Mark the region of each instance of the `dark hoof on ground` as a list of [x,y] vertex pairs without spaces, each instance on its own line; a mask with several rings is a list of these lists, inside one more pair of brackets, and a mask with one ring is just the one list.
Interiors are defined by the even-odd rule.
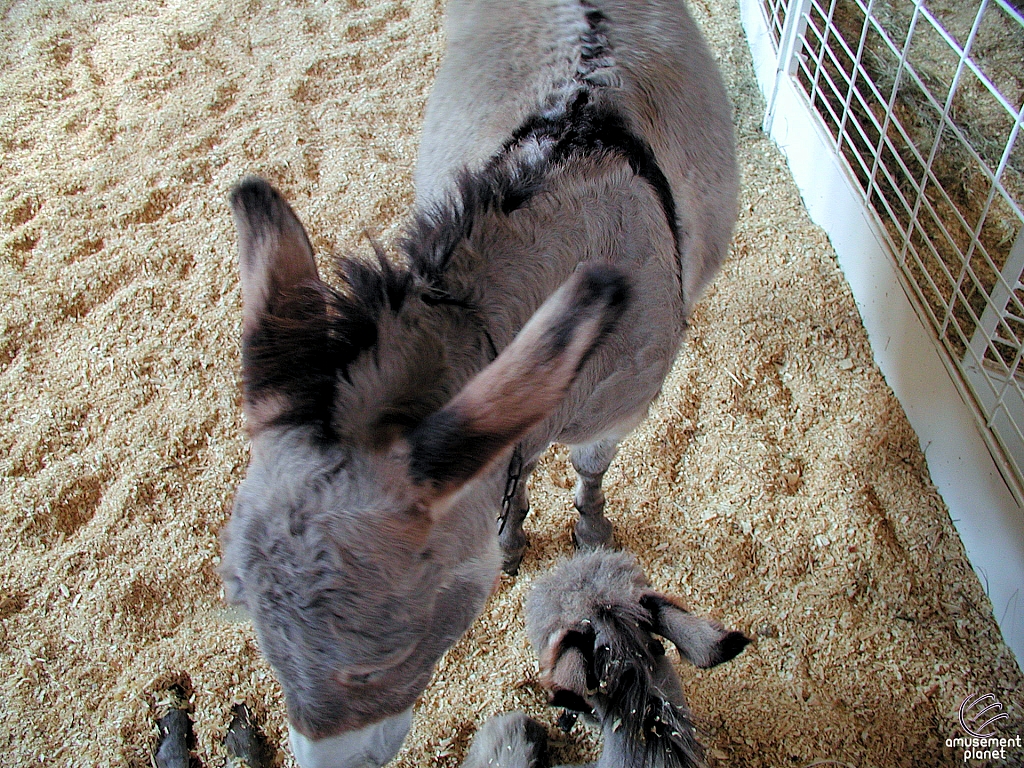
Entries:
[[600,548],[615,548],[615,543],[612,524],[605,518],[596,519],[581,517],[575,525],[573,533],[573,542],[577,549],[588,551]]
[[579,714],[574,711],[566,709],[560,713],[556,720],[556,727],[562,732],[566,734],[570,733],[572,729],[575,725],[578,719]]
[[192,754],[196,743],[192,722],[188,712],[188,698],[184,689],[178,685],[172,685],[165,693],[168,700],[168,711],[157,722],[160,738],[154,758],[157,768],[198,768],[200,762]]
[[499,542],[502,550],[503,558],[502,568],[505,573],[513,576],[517,575],[520,566],[529,543],[528,539],[522,531],[518,531],[513,534],[507,531],[499,535]]
[[233,708],[234,716],[227,732],[224,742],[229,758],[228,768],[271,768],[275,765],[276,751],[268,742],[245,705],[240,703]]
[[502,569],[507,574],[511,576],[516,576],[521,565],[526,547],[514,553],[504,552],[503,557]]

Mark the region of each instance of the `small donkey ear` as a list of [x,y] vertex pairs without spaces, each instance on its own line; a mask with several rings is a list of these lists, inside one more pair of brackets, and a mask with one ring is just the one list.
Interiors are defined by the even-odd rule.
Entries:
[[447,405],[423,421],[409,436],[411,472],[415,481],[429,490],[427,495],[440,499],[454,492],[558,407],[589,355],[610,332],[626,308],[628,293],[625,275],[609,266],[592,266],[577,272],[539,308],[509,346],[488,366],[475,376]]
[[222,580],[224,588],[224,599],[230,605],[245,606],[245,593],[243,583],[235,565],[236,553],[235,541],[232,535],[233,527],[230,519],[228,523],[221,529],[220,538],[222,556],[221,561],[216,569]]
[[256,433],[266,426],[283,418],[302,420],[315,418],[329,396],[329,379],[322,336],[326,334],[326,292],[318,276],[311,246],[303,226],[288,204],[275,189],[262,179],[249,176],[232,191],[230,202],[238,235],[243,309],[242,352],[243,356],[244,404],[250,431]]
[[582,712],[593,711],[586,698],[589,691],[590,664],[587,657],[593,653],[593,636],[574,630],[566,630],[553,636],[542,654],[541,665],[541,683],[548,691],[550,705]]
[[255,331],[264,315],[280,309],[281,302],[299,286],[320,283],[310,243],[304,228],[290,206],[272,186],[258,177],[247,177],[233,190],[230,200],[234,222],[238,233],[243,303],[243,327],[246,334]]
[[740,632],[727,630],[716,621],[693,615],[672,599],[658,593],[650,592],[641,597],[641,606],[650,613],[652,621],[651,631],[673,642],[682,656],[699,668],[709,668],[734,658],[746,647],[751,640]]

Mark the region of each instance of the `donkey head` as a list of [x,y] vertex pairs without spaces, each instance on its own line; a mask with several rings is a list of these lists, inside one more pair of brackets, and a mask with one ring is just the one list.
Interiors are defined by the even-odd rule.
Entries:
[[548,689],[551,704],[595,715],[605,728],[605,748],[598,766],[668,766],[680,768],[702,764],[702,752],[678,676],[666,658],[662,644],[652,635],[660,635],[675,644],[682,656],[698,667],[711,667],[736,657],[750,641],[740,632],[726,630],[717,622],[691,614],[671,599],[652,590],[632,555],[601,549],[578,555],[538,581],[527,602],[527,632],[539,658],[542,684]]
[[[750,641],[741,632],[728,630],[716,621],[692,614],[672,598],[654,591],[630,553],[600,548],[591,552],[579,554],[539,580],[531,593],[527,605],[527,631],[540,661],[542,680],[556,705],[562,701],[580,703],[579,709],[590,709],[583,702],[594,688],[593,681],[595,654],[600,650],[632,648],[647,652],[650,634],[658,635],[671,641],[686,660],[698,667],[708,668],[730,660],[741,652]],[[628,651],[620,650],[616,655],[625,656]]]
[[[231,203],[239,235],[243,306],[242,343],[245,412],[252,441],[252,460],[223,536],[223,575],[227,598],[249,610],[261,646],[285,692],[294,752],[303,766],[380,766],[394,756],[408,731],[412,704],[427,684],[436,662],[478,615],[498,576],[500,561],[494,528],[495,506],[504,478],[493,469],[513,444],[559,406],[584,361],[622,313],[628,294],[621,274],[603,266],[582,270],[546,301],[508,347],[445,404],[417,422],[357,441],[339,427],[350,414],[339,413],[338,387],[351,386],[334,353],[338,337],[367,324],[344,315],[318,275],[309,241],[299,220],[275,190],[258,179],[248,179],[233,192]],[[360,354],[374,356],[372,340]]]

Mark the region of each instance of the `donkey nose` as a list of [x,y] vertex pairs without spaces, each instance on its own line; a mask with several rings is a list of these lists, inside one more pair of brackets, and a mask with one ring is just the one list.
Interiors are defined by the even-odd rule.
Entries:
[[301,768],[380,768],[386,764],[397,754],[411,726],[412,718],[412,707],[404,712],[358,730],[346,732],[332,737],[313,740],[300,733],[289,724],[289,739],[294,756]]

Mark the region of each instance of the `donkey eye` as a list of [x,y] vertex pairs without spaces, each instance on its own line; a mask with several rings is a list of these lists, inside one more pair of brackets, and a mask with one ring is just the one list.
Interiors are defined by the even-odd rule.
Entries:
[[357,670],[342,670],[337,675],[337,679],[342,685],[355,687],[364,686],[372,684],[382,676],[384,670],[367,670],[364,668]]
[[416,651],[416,644],[411,644],[407,647],[401,648],[388,657],[372,659],[362,664],[354,664],[335,673],[335,677],[340,684],[346,686],[362,686],[375,684],[405,662]]

